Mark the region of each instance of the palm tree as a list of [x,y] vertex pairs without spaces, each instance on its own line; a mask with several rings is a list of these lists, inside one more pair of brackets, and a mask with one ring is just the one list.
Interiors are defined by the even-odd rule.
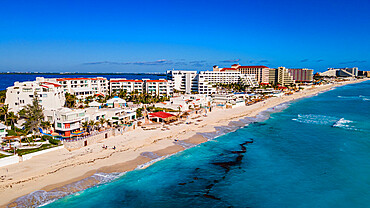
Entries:
[[71,108],[75,107],[76,103],[77,103],[77,99],[75,95],[68,93],[66,93],[65,96],[65,107]]
[[101,118],[100,117],[99,122],[103,128],[104,124],[108,121],[104,118]]
[[95,123],[92,119],[89,123],[90,129],[93,130],[95,129],[96,123],[96,121]]
[[89,123],[90,122],[86,121],[82,123],[82,126],[85,131],[87,131],[89,124]]
[[86,96],[84,103],[87,104],[88,104],[93,101],[94,97],[93,99],[93,96],[88,96],[87,98]]
[[0,115],[4,116],[4,122],[6,125],[7,121],[7,116],[9,112],[7,111],[9,110],[8,105],[3,105],[0,109]]
[[18,116],[13,113],[15,112],[9,112],[7,119],[11,120],[10,121],[10,125],[13,126],[14,126],[14,125],[16,121],[19,117]]
[[41,127],[46,130],[50,130],[49,129],[52,125],[50,121],[45,121],[41,122]]
[[111,127],[111,120],[109,119],[107,119],[106,122],[109,127]]
[[38,131],[41,125],[41,121],[43,120],[44,116],[42,107],[39,104],[39,100],[37,95],[35,92],[33,99],[32,104],[30,104],[26,105],[24,109],[26,121],[23,125],[24,126],[26,131],[29,132]]
[[4,103],[6,98],[6,90],[1,90],[0,93],[0,103]]

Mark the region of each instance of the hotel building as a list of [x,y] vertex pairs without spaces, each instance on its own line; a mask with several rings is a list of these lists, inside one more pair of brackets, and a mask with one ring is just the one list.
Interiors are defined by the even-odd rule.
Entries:
[[61,134],[64,136],[69,136],[75,131],[80,129],[82,122],[86,121],[89,119],[86,115],[86,110],[84,109],[74,109],[74,110],[67,108],[61,108],[57,110],[56,110],[54,115],[55,121],[55,130],[56,132]]
[[238,83],[242,83],[249,86],[259,86],[255,79],[255,75],[242,74],[233,68],[223,68],[219,70],[214,69],[219,67],[215,66],[213,71],[201,71],[197,73],[194,71],[178,71],[173,70],[167,71],[167,78],[173,81],[173,85],[176,90],[182,91],[188,94],[192,92],[197,92],[200,94],[215,94],[217,91],[213,85],[218,83],[225,84]]
[[237,71],[233,70],[229,70],[225,69],[226,70],[214,71],[200,71],[198,74],[198,93],[203,94],[212,94],[216,93],[216,88],[212,86],[219,83],[222,84],[241,83],[245,85],[251,86],[254,87],[258,86],[258,84],[255,79],[255,75],[243,74]]
[[254,75],[255,75],[257,83],[268,83],[269,81],[269,68],[265,66],[242,66],[238,64],[234,64],[230,67],[232,68],[219,68],[216,66],[214,67],[214,71],[218,71],[217,70],[221,71],[225,69],[230,69],[230,70],[234,69],[238,71],[243,74]]
[[279,67],[276,69],[269,69],[269,83],[273,84],[277,84],[286,85],[295,84],[295,81],[292,74],[291,74],[287,68],[283,67]]
[[172,81],[166,80],[165,79],[153,80],[146,79],[140,80],[136,80],[116,79],[111,79],[110,82],[110,93],[122,91],[120,90],[126,90],[127,93],[136,92],[140,94],[144,92],[148,94],[162,96],[170,96],[173,92],[173,90]]
[[189,94],[192,92],[198,91],[198,81],[197,77],[198,75],[197,71],[174,70],[173,70],[169,70],[165,73],[167,73],[167,80],[171,80],[173,83],[173,89],[184,92],[187,94]]
[[114,92],[118,92],[122,90],[126,90],[127,93],[130,93],[135,91],[139,93],[140,95],[143,91],[144,85],[144,81],[142,80],[133,80],[121,79],[117,79],[113,78],[115,79],[110,79],[110,85],[109,90],[110,88],[110,94],[112,94]]
[[173,92],[173,88],[172,81],[170,80],[160,79],[158,80],[144,80],[144,84],[145,92],[148,94],[160,96],[170,96]]
[[320,73],[320,76],[331,77],[357,77],[359,72],[357,67],[352,67],[354,68],[328,68],[328,70],[324,72]]
[[5,104],[9,105],[9,111],[17,113],[27,105],[32,103],[35,94],[35,92],[39,100],[39,104],[45,109],[55,109],[59,108],[63,106],[65,102],[65,94],[61,85],[55,83],[35,81],[29,81],[25,82],[15,82],[13,86],[7,88]]
[[64,92],[69,92],[67,93],[74,94],[79,100],[83,100],[87,98],[86,97],[98,95],[102,95],[104,96],[108,94],[109,90],[109,83],[107,79],[102,77],[90,78],[50,78],[38,77],[37,76],[36,81],[44,81],[61,84],[60,85],[62,86]]
[[301,69],[288,69],[289,73],[293,76],[293,78],[297,84],[298,83],[311,82],[313,81],[313,71],[312,69],[308,69],[305,68]]

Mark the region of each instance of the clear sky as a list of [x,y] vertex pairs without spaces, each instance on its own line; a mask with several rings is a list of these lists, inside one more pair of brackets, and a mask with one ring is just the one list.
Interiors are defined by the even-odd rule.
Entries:
[[358,66],[360,70],[370,70],[370,0],[284,0],[204,1],[200,0],[172,1],[144,1],[140,0],[120,1],[96,1],[62,0],[56,1],[0,0],[0,71],[76,72],[163,72],[168,69],[178,69],[211,70],[213,65],[225,67],[237,62],[243,65],[265,65],[269,67],[276,67],[280,66],[313,68],[317,71],[322,71],[329,67],[349,67]]

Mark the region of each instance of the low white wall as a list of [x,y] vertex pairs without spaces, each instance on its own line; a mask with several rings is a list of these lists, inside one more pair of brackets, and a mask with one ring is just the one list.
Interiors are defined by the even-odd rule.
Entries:
[[21,161],[25,161],[30,159],[34,156],[40,155],[45,153],[57,150],[62,149],[64,148],[63,144],[62,146],[54,147],[55,148],[44,149],[46,150],[39,151],[32,153],[24,155],[21,157]]
[[0,167],[1,167],[14,164],[19,163],[19,157],[16,155],[12,156],[10,156],[0,159]]

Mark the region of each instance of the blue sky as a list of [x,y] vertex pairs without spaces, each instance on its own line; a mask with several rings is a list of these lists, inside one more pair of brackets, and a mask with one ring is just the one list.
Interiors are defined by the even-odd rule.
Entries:
[[234,63],[245,65],[265,65],[269,67],[276,67],[280,66],[313,68],[317,71],[322,71],[329,67],[349,67],[358,66],[360,70],[370,70],[370,0],[335,1],[301,0],[289,1],[285,0],[205,1],[139,1],[36,1],[1,0],[0,5],[0,71],[76,72],[163,72],[168,69],[179,69],[210,70],[213,65],[228,66]]

